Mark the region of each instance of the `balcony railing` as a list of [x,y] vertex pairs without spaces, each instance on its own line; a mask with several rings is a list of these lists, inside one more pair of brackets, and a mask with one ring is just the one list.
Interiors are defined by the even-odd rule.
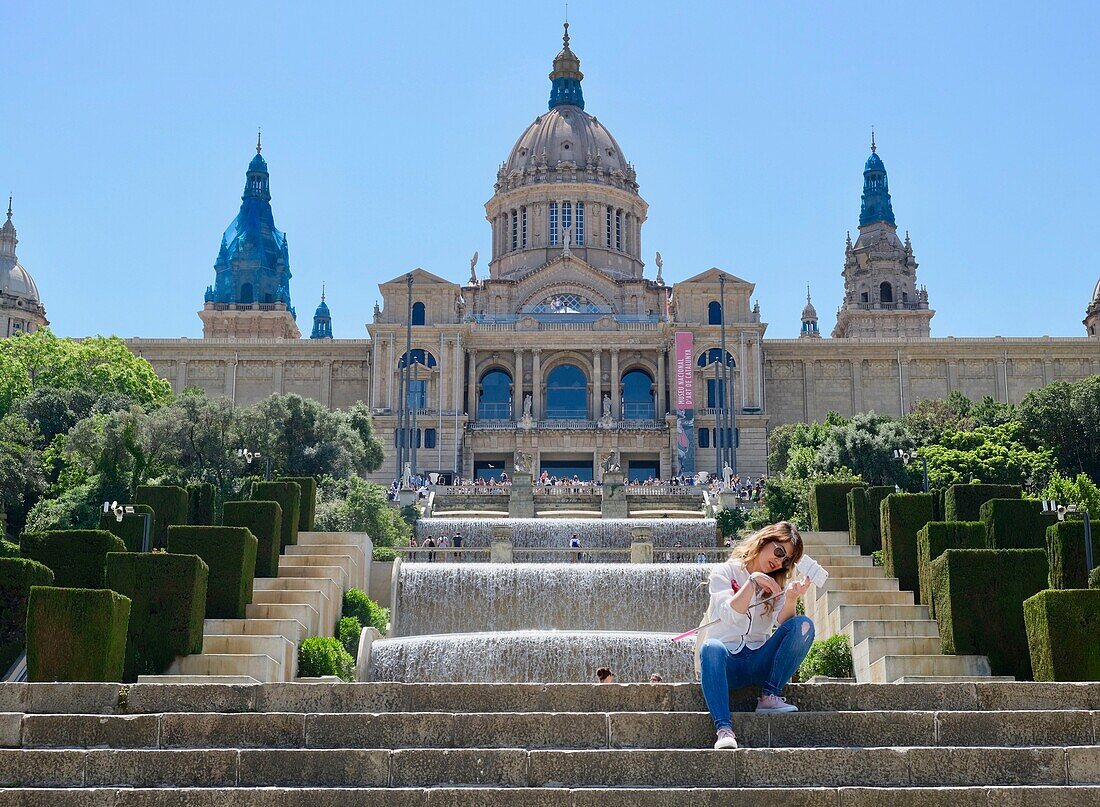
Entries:
[[512,420],[512,407],[510,402],[480,402],[478,405],[478,415],[479,419],[490,420]]
[[704,488],[697,486],[669,485],[647,485],[629,484],[625,486],[626,495],[639,496],[668,496],[703,497]]
[[[534,422],[534,427],[540,430],[592,430],[606,428],[600,425],[600,421],[576,418],[569,419],[546,419]],[[635,420],[615,420],[610,428],[619,431],[646,431],[663,430],[667,428],[666,423],[661,420],[644,419]],[[492,419],[482,419],[468,423],[469,429],[477,431],[510,431],[518,428],[518,423],[512,420]]]

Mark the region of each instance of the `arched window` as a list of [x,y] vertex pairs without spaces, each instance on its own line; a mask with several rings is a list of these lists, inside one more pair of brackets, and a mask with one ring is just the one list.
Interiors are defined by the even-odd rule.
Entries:
[[583,371],[574,365],[564,364],[556,367],[548,374],[546,386],[546,402],[545,411],[547,419],[586,419],[588,415],[587,379]]
[[637,369],[625,373],[622,378],[622,416],[624,420],[655,420],[655,415],[653,380],[649,373],[643,370]]
[[512,416],[512,376],[507,372],[500,369],[493,369],[486,372],[481,379],[478,407],[478,419],[491,419],[510,420]]
[[549,223],[549,245],[554,246],[558,244],[558,206],[557,202],[549,202],[549,215],[548,219]]
[[[572,225],[572,210],[570,202],[562,202],[561,207],[561,228],[563,235],[563,241],[565,231],[569,229]],[[575,234],[570,234],[570,243],[575,245]]]
[[518,212],[515,210],[511,210],[511,250],[515,251],[518,247]]
[[619,251],[623,250],[622,241],[622,210],[620,209],[616,211],[615,218],[615,249]]
[[[721,348],[712,348],[699,355],[697,362],[697,367],[704,368],[721,361]],[[728,367],[732,368],[736,366],[733,356],[726,350],[726,363]]]
[[575,210],[576,224],[574,243],[579,246],[583,246],[585,242],[585,227],[584,214],[585,210],[583,202],[577,202]]
[[527,207],[520,207],[520,213],[521,225],[520,223],[521,235],[520,244],[523,249],[527,247]]
[[885,303],[893,303],[893,293],[891,284],[887,282],[880,283],[880,302]]
[[416,301],[412,307],[412,325],[426,325],[426,308],[424,302]]
[[240,297],[240,302],[243,304],[253,304],[254,299],[253,287],[251,283],[244,283],[241,288]]
[[612,245],[612,234],[613,226],[612,222],[613,214],[613,210],[611,206],[606,206],[606,213],[605,238],[605,247],[610,249]]
[[711,301],[708,305],[708,324],[713,325],[721,325],[723,320],[722,304],[718,301]]
[[398,367],[403,369],[406,365],[406,355],[411,357],[411,364],[414,365],[420,364],[432,368],[436,366],[437,362],[433,354],[421,349],[413,349],[407,354],[403,354],[399,361]]

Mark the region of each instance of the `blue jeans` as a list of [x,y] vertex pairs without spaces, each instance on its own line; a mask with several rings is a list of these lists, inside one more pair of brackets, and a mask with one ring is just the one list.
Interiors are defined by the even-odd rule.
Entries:
[[745,647],[737,653],[730,652],[722,642],[715,639],[706,640],[700,651],[702,690],[716,729],[732,728],[729,697],[730,690],[749,685],[762,685],[762,695],[778,695],[789,682],[807,654],[814,639],[814,625],[808,617],[795,615],[780,625],[764,645],[755,650]]

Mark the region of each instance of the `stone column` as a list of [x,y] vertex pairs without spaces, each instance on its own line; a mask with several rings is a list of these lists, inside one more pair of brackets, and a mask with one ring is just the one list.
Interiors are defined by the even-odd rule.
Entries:
[[372,409],[378,406],[379,362],[379,339],[372,337],[372,350],[371,373],[369,400],[369,407]]
[[285,390],[285,361],[280,361],[273,362],[273,387],[277,390],[279,394],[284,394]]
[[662,345],[657,352],[657,380],[655,400],[655,419],[661,421],[668,410],[666,404],[665,350]]
[[804,406],[804,413],[803,418],[806,423],[812,422],[812,407],[811,400],[813,393],[813,361],[804,359],[803,364]]
[[863,412],[863,406],[862,359],[852,359],[850,363],[852,383],[852,409],[853,413]]
[[901,380],[899,390],[899,417],[905,416],[907,407],[911,407],[912,403],[912,397],[910,387],[910,359],[903,355],[900,362],[899,371]]
[[235,355],[232,360],[226,363],[226,375],[225,379],[226,383],[226,396],[230,399],[234,406],[236,405],[236,375],[239,361]]
[[593,404],[590,408],[591,412],[590,417],[593,420],[598,420],[602,414],[602,375],[601,358],[602,350],[596,347],[593,351],[593,379],[592,383],[593,393]]
[[453,357],[452,362],[453,390],[452,411],[460,412],[462,408],[463,394],[462,386],[464,377],[463,366],[463,358],[464,354],[462,348],[460,335],[456,334],[455,340],[452,344],[452,353]]
[[386,407],[392,411],[396,409],[396,404],[394,394],[394,385],[396,373],[395,366],[395,338],[392,333],[389,337],[388,350],[388,361],[386,366],[387,388],[387,392]]
[[512,414],[512,420],[518,420],[522,417],[523,387],[523,349],[515,348],[514,356],[513,391]]
[[1043,386],[1047,385],[1051,383],[1054,377],[1053,370],[1053,361],[1049,358],[1042,359]]
[[1006,387],[1007,379],[1007,359],[1003,356],[996,360],[995,369],[995,400],[999,402],[1003,402],[1007,403]]
[[947,364],[947,391],[950,393],[958,389],[958,362],[955,360],[949,360]]
[[542,419],[543,415],[542,390],[541,365],[541,349],[535,348],[533,352],[532,391],[533,417],[536,421]]
[[332,390],[332,376],[333,360],[326,360],[322,362],[321,370],[320,395],[322,405],[331,410]]
[[187,385],[187,370],[188,360],[182,359],[177,362],[177,371],[176,390],[177,394],[182,393]]
[[619,348],[611,348],[611,365],[610,394],[612,406],[612,415],[617,420],[621,419],[620,394],[619,359]]
[[468,348],[466,352],[468,365],[467,372],[467,391],[468,399],[467,412],[471,420],[477,420],[477,398],[476,349]]

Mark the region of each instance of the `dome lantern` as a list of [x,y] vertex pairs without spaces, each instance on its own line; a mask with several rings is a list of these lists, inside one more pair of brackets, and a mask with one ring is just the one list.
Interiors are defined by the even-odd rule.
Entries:
[[571,50],[569,46],[568,22],[564,22],[563,48],[555,58],[553,62],[553,69],[549,76],[552,82],[552,87],[548,106],[551,110],[559,106],[575,106],[584,110],[584,103],[581,85],[583,74],[580,69],[580,60]]

